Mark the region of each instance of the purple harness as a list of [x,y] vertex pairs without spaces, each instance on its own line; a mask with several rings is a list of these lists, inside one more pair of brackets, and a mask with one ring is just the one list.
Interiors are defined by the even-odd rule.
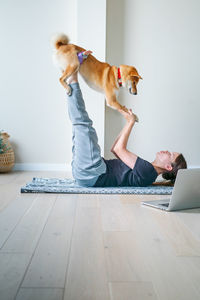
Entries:
[[82,64],[84,59],[88,57],[88,55],[82,54],[85,52],[81,52],[77,53],[77,54],[80,64]]

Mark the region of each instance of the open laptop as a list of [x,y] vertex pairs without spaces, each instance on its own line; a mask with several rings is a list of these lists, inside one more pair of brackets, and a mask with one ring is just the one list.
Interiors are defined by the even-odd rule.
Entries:
[[151,201],[146,201],[142,202],[142,204],[168,211],[180,210],[187,209],[196,208],[200,207],[200,168],[195,168],[197,169],[181,169],[178,171],[174,187],[170,198],[166,199]]

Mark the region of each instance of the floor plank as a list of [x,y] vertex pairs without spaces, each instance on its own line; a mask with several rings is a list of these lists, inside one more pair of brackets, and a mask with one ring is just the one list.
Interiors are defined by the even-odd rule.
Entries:
[[155,293],[153,286],[151,282],[111,282],[109,285],[110,288],[111,300],[156,300],[158,299]]
[[177,256],[200,256],[200,239],[199,241],[178,217],[176,212],[165,212],[158,210],[153,209],[149,208],[149,213],[153,217],[162,233],[166,238],[171,246],[174,250]]
[[64,288],[66,271],[71,242],[71,238],[74,220],[76,205],[76,201],[75,196],[71,195],[59,195],[52,210],[48,220],[41,236],[40,240],[26,274],[23,282],[21,287],[47,287]]
[[[199,296],[199,292],[192,283],[188,280],[188,276],[187,272],[183,272],[184,266],[182,265],[169,241],[160,229],[159,226],[152,217],[151,212],[153,211],[159,215],[162,211],[158,210],[152,210],[149,208],[143,207],[139,205],[135,205],[132,209],[133,224],[133,229],[138,246],[140,249],[140,255],[144,260],[148,269],[155,291],[159,299],[166,300],[170,300],[179,299],[184,300],[189,299],[193,299],[197,300]],[[186,239],[184,243],[188,243]],[[163,212],[165,214],[171,214]]]
[[3,300],[13,300],[15,296],[20,285],[22,279],[24,275],[25,271],[30,259],[30,255],[26,254],[6,253],[0,253],[0,299]]
[[63,298],[63,289],[41,288],[22,288],[18,291],[20,292],[17,294],[16,300],[53,300],[62,300]]
[[5,209],[0,212],[0,250],[4,244],[24,215],[33,204],[37,197],[37,194],[33,194],[29,196],[27,195],[19,196],[15,196],[15,199],[12,201],[10,203]]
[[81,207],[82,196],[78,196],[78,206],[76,215],[76,219],[73,237],[72,241],[72,245],[66,284],[64,299],[67,300],[79,299],[86,300],[104,300],[109,299],[109,293],[106,273],[103,240],[102,238],[99,209],[94,207]]
[[[199,298],[195,298],[198,299],[200,298],[200,284],[199,286],[200,278],[200,258],[198,257],[179,257],[178,260],[180,264],[181,268],[181,272],[184,272],[186,275],[187,273],[188,283],[189,281],[188,288],[191,284],[195,290],[196,290]],[[192,297],[191,299],[193,299]]]
[[6,252],[14,252],[33,253],[41,234],[53,205],[58,195],[51,194],[53,195],[39,194],[33,204],[26,212],[17,225],[15,229],[9,237],[9,238],[1,249],[1,251]]
[[[193,284],[188,280],[187,273],[183,272],[183,267],[177,258],[175,252],[168,239],[162,232],[152,216],[150,208],[143,207],[140,203],[136,201],[132,204],[127,204],[122,207],[121,203],[118,200],[115,204],[118,215],[114,215],[114,219],[109,222],[109,218],[103,219],[104,239],[104,244],[106,248],[106,253],[109,281],[148,281],[152,282],[159,300],[171,300],[178,299],[185,300],[190,298],[194,299],[198,299],[199,293]],[[104,204],[101,200],[102,210],[109,209],[109,205],[113,206],[113,202]],[[125,226],[121,226],[122,220],[126,220]],[[162,211],[154,209],[155,213],[161,213]],[[121,228],[121,231],[116,231]]]
[[20,194],[20,184],[18,184],[19,177],[20,178],[24,179],[24,177],[25,175],[20,172],[10,172],[12,173],[4,174],[2,179],[2,174],[0,174],[0,211],[1,211],[13,201],[16,197],[16,194],[19,198]]
[[[2,175],[4,179],[3,181],[1,185],[0,183],[0,211],[7,207],[13,200],[17,197],[15,196],[20,197],[24,195],[20,193],[21,187],[25,185],[25,183],[31,181],[34,176],[41,173],[41,172],[13,172]],[[2,179],[1,176],[2,176],[0,173],[0,180]],[[8,180],[5,179],[8,178]]]
[[108,282],[117,281],[151,281],[151,274],[149,274],[148,266],[146,265],[145,260],[141,255],[141,250],[138,244],[137,240],[137,236],[132,232],[125,231],[121,232],[104,232],[104,242],[106,262],[107,269],[108,275]]
[[15,171],[11,171],[11,172],[4,173],[0,173],[0,190],[2,186],[6,184],[11,184],[15,178],[16,180],[16,178],[23,173]]
[[200,208],[196,209],[194,209],[179,211],[176,212],[177,217],[183,222],[194,236],[200,241],[200,229],[199,222]]

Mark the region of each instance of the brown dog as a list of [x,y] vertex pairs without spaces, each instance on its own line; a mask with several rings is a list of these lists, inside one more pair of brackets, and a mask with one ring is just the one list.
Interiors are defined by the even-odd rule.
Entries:
[[141,77],[133,66],[122,65],[118,68],[115,66],[111,66],[107,63],[104,63],[97,60],[93,55],[89,54],[88,58],[84,60],[82,64],[80,64],[77,54],[86,50],[80,47],[73,44],[69,44],[69,40],[67,36],[63,34],[55,35],[52,41],[56,51],[53,56],[54,61],[57,66],[61,69],[63,73],[60,79],[61,84],[66,88],[69,95],[71,94],[71,90],[70,86],[66,82],[69,77],[75,72],[79,71],[82,76],[88,85],[92,88],[96,90],[105,94],[107,105],[114,109],[127,111],[128,110],[117,101],[116,94],[120,87],[122,86],[128,89],[130,93],[136,95],[137,93],[137,89],[136,87],[138,82]]

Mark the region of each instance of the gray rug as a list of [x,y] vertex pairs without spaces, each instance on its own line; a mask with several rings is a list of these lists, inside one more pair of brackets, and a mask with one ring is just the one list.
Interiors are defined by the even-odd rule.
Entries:
[[74,180],[70,179],[45,178],[44,178],[33,178],[32,182],[26,184],[26,186],[21,188],[21,193],[50,193],[83,194],[148,194],[170,195],[172,192],[173,187],[163,186],[159,186],[137,187],[84,187],[78,186]]

